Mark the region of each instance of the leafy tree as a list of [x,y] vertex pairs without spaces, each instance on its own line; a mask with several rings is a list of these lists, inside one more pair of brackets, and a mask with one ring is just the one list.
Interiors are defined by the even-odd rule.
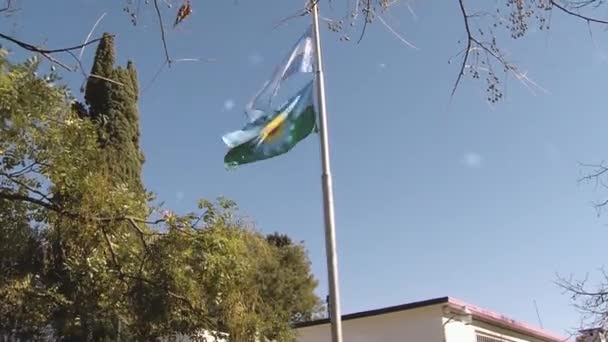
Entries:
[[86,170],[95,162],[95,136],[93,127],[79,120],[67,108],[66,88],[55,86],[56,75],[43,78],[35,77],[38,59],[33,58],[21,65],[12,65],[6,61],[6,52],[2,51],[0,58],[0,120],[2,124],[0,132],[0,154],[2,158],[0,165],[0,199],[1,203],[0,224],[2,230],[2,251],[6,251],[8,258],[3,259],[0,296],[2,318],[0,323],[5,331],[15,330],[16,334],[30,338],[42,334],[50,316],[58,306],[67,301],[54,282],[45,282],[46,271],[51,272],[52,265],[47,263],[54,246],[47,239],[49,225],[58,218],[55,214],[69,209],[60,206],[52,197],[51,192],[67,192],[84,186],[91,178]]
[[277,301],[284,301],[277,303],[279,307],[287,307],[291,308],[288,319],[293,322],[308,320],[312,318],[313,311],[310,309],[320,304],[318,298],[312,293],[317,285],[317,281],[312,277],[310,267],[304,246],[300,244],[294,244],[291,239],[286,234],[275,233],[266,236],[266,240],[272,247],[273,252],[276,254],[274,268],[261,274],[265,279],[261,280],[267,282],[267,298],[273,298]]
[[116,182],[123,182],[137,192],[143,192],[141,176],[144,157],[139,145],[140,132],[139,125],[139,115],[137,107],[138,91],[137,73],[134,64],[129,61],[126,68],[114,68],[115,56],[114,39],[109,33],[105,33],[97,49],[91,73],[97,77],[90,77],[86,85],[85,100],[89,107],[88,115],[98,126],[100,142],[105,161],[105,165],[112,179]]
[[[35,57],[22,64],[13,64],[8,61],[4,50],[0,50],[0,313],[0,331],[29,340],[41,339],[49,336],[62,341],[148,340],[177,333],[194,335],[202,329],[228,333],[233,341],[253,341],[256,336],[262,341],[273,338],[283,341],[294,340],[289,320],[310,315],[317,303],[313,292],[315,285],[303,247],[291,244],[277,247],[239,217],[235,203],[225,199],[199,202],[199,213],[179,215],[151,205],[130,185],[133,179],[119,173],[127,169],[138,170],[138,166],[113,169],[107,167],[108,159],[106,149],[119,149],[118,139],[104,140],[102,125],[94,117],[95,100],[89,101],[89,108],[77,104],[66,87],[58,86],[58,75],[36,76],[39,59]],[[109,91],[109,118],[133,114],[136,85],[133,64],[128,64],[126,69],[117,68],[114,74],[116,81],[129,87],[127,95],[117,95],[119,88],[107,87],[88,91],[91,100],[93,92]],[[128,131],[130,139],[138,135]]]

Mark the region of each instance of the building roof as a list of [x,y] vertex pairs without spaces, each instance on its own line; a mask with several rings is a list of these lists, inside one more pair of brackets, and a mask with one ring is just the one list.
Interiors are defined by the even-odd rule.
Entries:
[[[404,311],[441,304],[449,306],[451,310],[464,311],[466,307],[471,314],[474,320],[509,330],[528,336],[534,337],[549,342],[568,341],[568,338],[560,336],[546,330],[535,327],[522,322],[517,321],[495,312],[484,309],[457,299],[452,297],[442,297],[432,299],[376,309],[349,314],[341,316],[344,321]],[[328,318],[294,324],[296,328],[300,328],[326,324],[330,322]]]

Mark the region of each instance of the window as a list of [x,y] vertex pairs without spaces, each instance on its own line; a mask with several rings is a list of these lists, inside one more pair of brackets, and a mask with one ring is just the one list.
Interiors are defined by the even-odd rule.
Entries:
[[481,335],[478,334],[477,337],[476,341],[479,342],[504,342],[504,340],[498,338]]
[[502,336],[494,335],[495,336],[485,333],[484,333],[477,331],[476,334],[476,342],[513,342],[512,340],[501,337]]

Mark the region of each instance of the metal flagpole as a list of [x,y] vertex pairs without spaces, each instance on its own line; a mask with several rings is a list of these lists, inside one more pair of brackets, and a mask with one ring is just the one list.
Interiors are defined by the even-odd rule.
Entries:
[[338,273],[338,264],[336,246],[334,208],[332,181],[330,164],[329,143],[328,135],[324,80],[322,63],[320,37],[319,32],[319,15],[318,0],[312,0],[314,3],[312,10],[314,33],[315,52],[316,56],[315,70],[317,85],[317,92],[319,111],[319,130],[321,151],[323,196],[326,250],[330,300],[329,299],[332,342],[342,342],[342,331],[339,286]]

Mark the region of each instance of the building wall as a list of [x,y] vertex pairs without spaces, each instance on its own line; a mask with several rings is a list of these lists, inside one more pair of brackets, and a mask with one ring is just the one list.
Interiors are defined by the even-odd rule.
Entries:
[[[343,342],[555,342],[535,338],[517,333],[513,331],[488,324],[474,319],[470,324],[445,316],[441,305],[427,307],[343,321]],[[331,342],[329,323],[297,329],[298,342]],[[478,340],[477,334],[485,337]]]
[[[442,305],[437,305],[416,309],[342,321],[344,342],[443,342],[442,325]],[[331,342],[330,329],[329,323],[297,329],[298,342]]]
[[514,332],[514,331],[501,328],[484,323],[483,322],[473,321],[473,323],[470,327],[473,331],[480,334],[480,335],[492,337],[500,341],[501,339],[508,342],[547,342],[547,340],[543,340]]
[[[543,340],[529,336],[514,332],[514,331],[498,327],[482,322],[475,320],[472,323],[468,324],[458,321],[448,321],[447,316],[444,319],[446,339],[445,342],[501,342],[548,342],[547,340]],[[479,335],[485,337],[478,340],[477,337]]]
[[476,338],[474,329],[468,324],[455,320],[451,320],[444,316],[443,321],[445,332],[445,342],[476,342]]

